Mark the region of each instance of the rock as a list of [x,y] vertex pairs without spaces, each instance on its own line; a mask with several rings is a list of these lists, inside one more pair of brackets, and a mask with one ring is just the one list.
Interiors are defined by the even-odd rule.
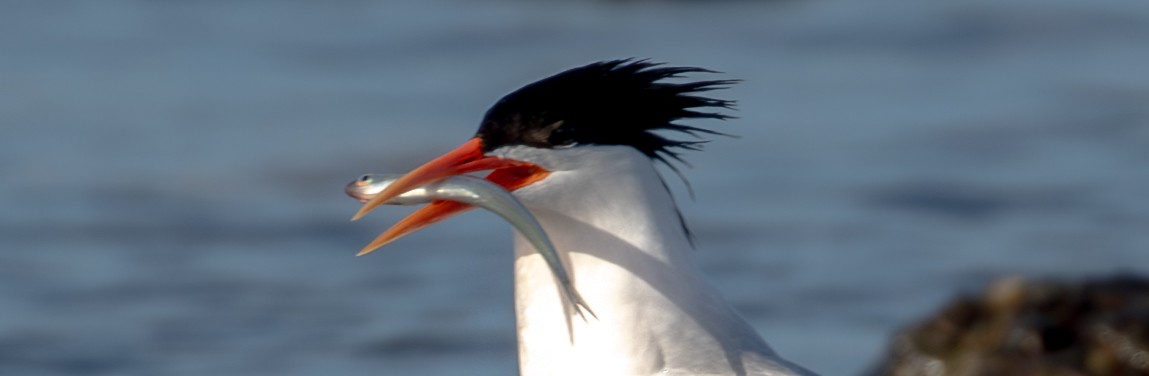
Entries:
[[1149,375],[1149,279],[1130,275],[1078,282],[1008,278],[993,283],[982,296],[964,296],[958,298],[932,317],[903,331],[895,336],[884,360],[868,374],[873,375],[1024,375],[1047,376],[1090,375]]

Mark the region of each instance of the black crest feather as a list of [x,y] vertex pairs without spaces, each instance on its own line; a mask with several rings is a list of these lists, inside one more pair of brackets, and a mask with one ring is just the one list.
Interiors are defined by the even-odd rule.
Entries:
[[[717,73],[707,69],[692,67],[667,67],[644,60],[621,59],[594,63],[571,69],[527,85],[505,96],[488,110],[477,133],[489,151],[502,146],[519,144],[540,147],[559,147],[579,144],[628,145],[673,168],[670,159],[686,164],[679,154],[683,150],[699,150],[705,135],[726,135],[714,130],[676,123],[685,119],[727,119],[732,117],[712,110],[733,108],[733,101],[705,97],[697,94],[727,87],[738,80],[713,80],[678,83],[662,81],[691,73]],[[689,140],[675,139],[660,135],[658,131],[679,132],[695,138]]]

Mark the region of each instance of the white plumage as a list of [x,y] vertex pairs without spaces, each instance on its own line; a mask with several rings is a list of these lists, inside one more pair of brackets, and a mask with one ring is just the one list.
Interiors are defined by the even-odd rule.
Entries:
[[496,156],[533,163],[552,171],[546,179],[515,192],[543,225],[572,274],[575,286],[599,317],[585,322],[573,315],[562,301],[552,274],[532,246],[516,235],[515,246],[515,296],[520,368],[522,375],[810,375],[814,374],[779,357],[706,280],[693,260],[693,251],[678,220],[673,201],[657,175],[650,158],[627,146],[581,146],[554,150],[511,145],[491,152]]

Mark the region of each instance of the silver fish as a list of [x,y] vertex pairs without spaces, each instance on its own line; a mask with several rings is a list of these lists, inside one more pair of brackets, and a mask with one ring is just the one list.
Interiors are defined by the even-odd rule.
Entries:
[[[544,259],[561,285],[564,295],[579,316],[586,320],[583,310],[597,318],[587,304],[574,288],[568,274],[563,266],[555,248],[539,222],[509,191],[485,179],[466,175],[456,175],[407,191],[385,203],[389,205],[415,205],[428,203],[438,200],[454,201],[471,205],[488,210],[501,217],[509,223],[532,244]],[[365,203],[403,175],[373,174],[366,174],[345,186],[346,195]]]

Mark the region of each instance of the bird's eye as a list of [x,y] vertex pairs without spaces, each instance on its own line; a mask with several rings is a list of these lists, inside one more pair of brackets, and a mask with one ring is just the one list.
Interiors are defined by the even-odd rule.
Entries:
[[574,143],[574,132],[572,127],[563,126],[559,126],[551,132],[547,140],[549,144],[556,146],[570,145]]

